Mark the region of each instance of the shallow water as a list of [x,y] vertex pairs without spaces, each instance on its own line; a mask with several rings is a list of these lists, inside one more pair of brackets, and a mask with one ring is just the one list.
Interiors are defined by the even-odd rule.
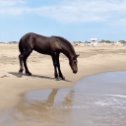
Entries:
[[104,73],[85,78],[79,82],[78,82],[76,86],[72,88],[62,89],[49,89],[35,90],[28,92],[22,96],[22,97],[19,102],[15,107],[10,109],[5,112],[0,113],[0,125],[5,126],[25,126],[23,125],[37,126],[41,125],[48,126],[65,126],[63,125],[70,126],[125,126],[126,124],[126,72],[110,72],[108,73]]

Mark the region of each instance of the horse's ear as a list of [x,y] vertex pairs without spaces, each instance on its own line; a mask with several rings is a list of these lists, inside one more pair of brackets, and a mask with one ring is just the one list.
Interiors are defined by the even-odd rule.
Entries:
[[77,58],[81,55],[77,54],[76,57]]

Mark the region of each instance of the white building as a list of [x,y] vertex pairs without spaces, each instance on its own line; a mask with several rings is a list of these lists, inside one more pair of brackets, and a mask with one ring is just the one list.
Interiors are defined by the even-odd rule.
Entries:
[[96,38],[91,38],[90,41],[92,46],[97,46],[98,44],[98,39]]

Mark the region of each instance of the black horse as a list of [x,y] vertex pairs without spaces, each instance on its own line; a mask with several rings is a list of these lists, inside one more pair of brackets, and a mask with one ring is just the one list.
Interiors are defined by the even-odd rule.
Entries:
[[[61,53],[65,54],[68,57],[70,66],[73,71],[73,73],[77,73],[78,70],[77,65],[77,57],[80,56],[76,54],[74,49],[71,43],[67,40],[61,37],[55,36],[48,37],[44,36],[34,33],[27,33],[20,39],[19,44],[19,49],[20,53],[19,58],[20,64],[20,68],[19,72],[22,73],[23,71],[23,66],[24,64],[26,74],[30,76],[31,75],[32,75],[29,71],[29,70],[27,66],[27,62],[26,62],[28,57],[31,53],[34,50],[40,53],[50,55],[52,58],[53,63],[54,67],[54,74],[56,79],[60,79],[65,80],[65,79],[62,73],[60,68],[59,55]],[[57,70],[58,68],[58,72]]]

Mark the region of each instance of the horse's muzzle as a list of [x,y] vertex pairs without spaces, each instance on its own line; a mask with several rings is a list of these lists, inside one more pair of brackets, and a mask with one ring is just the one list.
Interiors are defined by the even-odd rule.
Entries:
[[73,71],[74,75],[75,74],[79,71],[75,70],[77,71]]

